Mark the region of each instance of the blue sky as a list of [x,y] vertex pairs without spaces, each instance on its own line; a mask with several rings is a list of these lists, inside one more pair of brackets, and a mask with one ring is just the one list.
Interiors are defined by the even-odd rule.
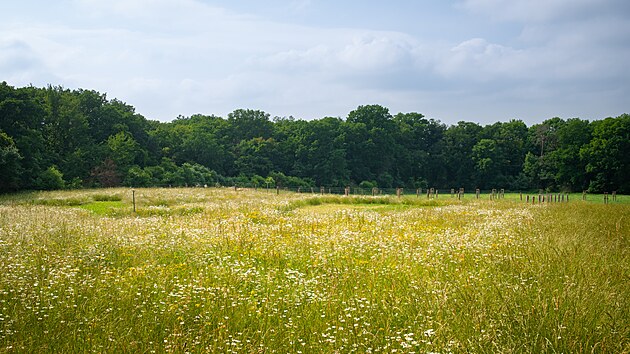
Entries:
[[449,124],[462,120],[485,124],[517,118],[531,125],[552,117],[598,119],[630,112],[630,2],[625,0],[486,0],[420,1],[402,0],[378,1],[286,0],[254,1],[174,0],[72,0],[48,1],[23,0],[0,3],[0,80],[15,86],[50,84],[98,90],[135,106],[138,113],[148,118],[164,121],[197,113],[225,116],[237,108],[261,109],[274,116],[292,116],[303,119],[343,116],[361,104],[382,104],[393,112],[419,112]]

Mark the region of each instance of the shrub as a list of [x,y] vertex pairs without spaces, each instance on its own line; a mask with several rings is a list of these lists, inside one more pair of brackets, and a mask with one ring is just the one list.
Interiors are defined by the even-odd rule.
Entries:
[[37,188],[43,190],[54,190],[63,189],[65,185],[63,178],[63,174],[54,166],[50,166],[50,167],[41,173],[37,179],[36,184]]

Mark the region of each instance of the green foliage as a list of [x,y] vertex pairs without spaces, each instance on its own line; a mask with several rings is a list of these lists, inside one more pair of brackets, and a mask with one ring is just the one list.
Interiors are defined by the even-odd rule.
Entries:
[[126,174],[128,170],[133,164],[142,160],[143,151],[137,142],[129,132],[120,132],[107,138],[107,144],[111,158],[118,168],[123,174]]
[[363,182],[359,183],[359,187],[365,189],[370,189],[378,187],[378,183],[375,181],[361,181]]
[[275,186],[276,183],[274,178],[270,176],[264,179],[266,180],[264,181],[267,187],[274,186]]
[[293,188],[298,187],[306,188],[311,187],[315,187],[313,180],[308,178],[304,179],[297,177],[291,176],[287,176],[280,172],[273,172],[268,176],[271,178],[270,181],[275,181],[275,184],[280,187],[289,187],[289,186]]
[[630,191],[630,180],[628,176],[630,169],[630,121],[630,115],[625,114],[617,118],[610,118],[594,123],[593,138],[581,151],[581,155],[587,162],[586,171],[592,178],[589,186],[589,190],[595,192],[600,192],[618,189],[622,192]]
[[152,176],[150,172],[137,166],[132,166],[128,171],[124,181],[124,185],[131,187],[147,187],[151,186],[153,181]]
[[65,188],[65,183],[63,179],[63,174],[54,166],[52,166],[47,169],[41,173],[37,180],[36,184],[38,189],[47,190],[57,190]]
[[468,190],[498,188],[517,190],[538,189],[554,191],[614,191],[625,192],[629,191],[628,115],[590,122],[576,118],[564,120],[555,116],[529,128],[520,119],[483,126],[464,121],[450,127],[416,112],[390,114],[388,108],[378,105],[359,106],[348,114],[347,119],[328,117],[307,121],[291,117],[270,119],[270,115],[260,110],[237,109],[225,118],[197,114],[165,123],[151,121],[136,113],[134,107],[95,91],[67,89],[55,86],[14,88],[3,82],[0,89],[0,192],[60,187],[47,169],[52,166],[65,177],[67,188],[133,186],[195,186],[216,185],[263,186],[261,179],[272,176],[275,184],[293,188],[318,186],[335,187],[355,186],[364,181],[374,181],[382,188],[464,188]]
[[274,160],[276,160],[278,152],[278,145],[273,138],[265,139],[259,137],[248,140],[243,140],[236,146],[235,150],[238,157],[235,161],[235,167],[240,173],[249,176],[256,175],[267,175],[274,169]]
[[194,164],[184,163],[180,169],[178,170],[179,176],[185,185],[190,186],[197,186],[212,185],[217,182],[217,177],[216,173],[203,166],[198,164]]
[[0,193],[17,190],[20,185],[20,180],[21,168],[20,161],[22,158],[12,138],[2,131],[0,129],[0,176],[3,176],[0,180]]

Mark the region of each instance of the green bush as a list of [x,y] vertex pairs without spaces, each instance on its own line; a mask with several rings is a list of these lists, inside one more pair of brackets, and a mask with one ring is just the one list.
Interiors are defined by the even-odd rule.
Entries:
[[55,166],[51,166],[41,173],[36,182],[38,189],[45,190],[56,190],[65,188],[65,183],[63,179],[63,175]]

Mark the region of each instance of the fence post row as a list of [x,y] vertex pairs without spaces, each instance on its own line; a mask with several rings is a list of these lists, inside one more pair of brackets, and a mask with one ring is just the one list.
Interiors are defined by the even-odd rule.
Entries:
[[[530,196],[532,204],[539,203],[568,203],[570,200],[570,192],[564,192],[552,193],[539,190],[538,197],[525,193],[525,199],[522,192],[518,192],[520,201],[530,202]],[[308,188],[310,189],[311,194],[315,194],[317,190],[313,187],[282,187],[276,184],[276,194],[280,194],[280,190],[283,189],[287,191],[294,190],[298,193],[308,193]],[[505,199],[505,188],[498,189],[492,188],[489,194],[489,200]],[[603,202],[606,204],[617,201],[617,190],[610,192],[603,192]],[[462,200],[465,196],[465,188],[450,188],[451,198],[456,196],[458,200]],[[426,189],[426,199],[439,198],[439,190],[435,187]],[[347,186],[342,189],[335,187],[335,193],[343,191],[343,195],[348,196],[352,193],[351,187]],[[333,193],[333,187],[328,187],[320,186],[319,191],[321,195]],[[404,196],[404,188],[398,187],[395,189],[396,197],[401,198]],[[354,195],[369,195],[365,189],[359,188],[355,188]],[[371,195],[375,196],[383,194],[383,191],[377,187],[373,187]],[[475,188],[475,199],[479,199],[481,195],[481,189]],[[418,199],[424,191],[422,188],[417,188],[415,193]],[[583,189],[581,199],[583,201],[587,201],[587,191]],[[232,188],[236,191],[239,191],[239,185],[235,184],[227,188]],[[271,192],[268,184],[266,189],[267,193]],[[253,188],[258,191],[258,185],[254,185]],[[135,191],[132,191],[132,198],[135,198]],[[207,189],[207,184],[202,186]]]

